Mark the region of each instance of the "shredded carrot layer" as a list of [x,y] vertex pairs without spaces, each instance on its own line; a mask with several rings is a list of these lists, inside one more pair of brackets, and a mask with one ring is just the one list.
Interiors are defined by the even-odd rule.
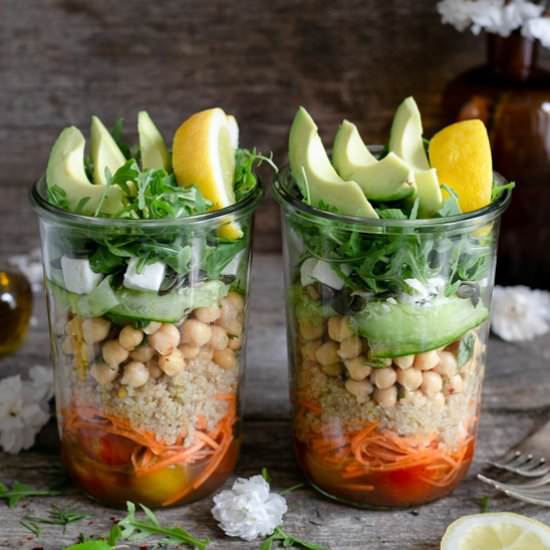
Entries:
[[[317,459],[329,468],[338,472],[345,485],[341,488],[369,491],[373,487],[354,482],[363,476],[385,472],[391,472],[416,467],[420,467],[419,480],[434,487],[445,487],[451,484],[459,475],[472,443],[472,436],[466,437],[455,450],[449,450],[442,447],[437,433],[418,437],[403,437],[389,430],[379,430],[377,422],[369,422],[361,430],[344,431],[341,426],[323,425],[318,432],[312,431],[307,432],[306,441],[309,451],[314,453]],[[321,416],[321,407],[316,403],[300,400],[296,421],[300,424],[307,413]]]
[[80,430],[93,430],[126,438],[136,443],[136,447],[132,453],[131,460],[134,475],[138,477],[144,476],[175,464],[192,464],[202,461],[207,461],[203,471],[181,491],[161,504],[170,505],[184,498],[187,494],[200,487],[215,471],[223,459],[233,440],[233,426],[236,420],[236,397],[232,394],[219,394],[214,398],[228,402],[228,411],[226,415],[211,432],[207,432],[207,420],[201,416],[197,417],[194,429],[195,442],[190,446],[184,448],[183,444],[186,434],[182,432],[173,445],[168,445],[157,440],[154,433],[135,429],[127,419],[106,414],[94,407],[77,403],[62,412],[64,429],[68,433],[76,433]]

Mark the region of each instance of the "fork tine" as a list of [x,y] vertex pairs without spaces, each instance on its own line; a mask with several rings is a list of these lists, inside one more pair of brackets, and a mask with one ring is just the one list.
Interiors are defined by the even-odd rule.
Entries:
[[494,465],[500,465],[496,467],[501,467],[508,466],[516,460],[521,456],[521,452],[516,450],[511,450],[505,455],[501,458],[496,461],[490,463]]
[[538,480],[524,484],[514,484],[502,483],[478,473],[478,479],[494,488],[503,492],[508,496],[530,503],[545,506],[550,506],[550,489],[548,485],[550,482],[550,476],[547,476],[543,484]]

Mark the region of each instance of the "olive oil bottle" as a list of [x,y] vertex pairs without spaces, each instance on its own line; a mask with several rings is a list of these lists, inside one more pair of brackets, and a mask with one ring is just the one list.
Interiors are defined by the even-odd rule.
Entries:
[[23,341],[26,335],[32,311],[32,289],[27,279],[20,273],[15,270],[0,271],[0,357],[14,353]]

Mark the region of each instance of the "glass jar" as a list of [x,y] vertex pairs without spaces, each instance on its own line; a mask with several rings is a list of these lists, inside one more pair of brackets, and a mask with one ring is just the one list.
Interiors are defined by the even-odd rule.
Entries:
[[[86,217],[61,210],[47,203],[45,180],[33,186],[32,201],[39,216],[53,360],[55,367],[56,404],[63,459],[70,474],[88,495],[107,505],[125,506],[126,501],[140,502],[153,508],[198,500],[219,487],[235,467],[240,448],[240,380],[246,363],[244,350],[251,237],[254,211],[263,193],[259,186],[238,203],[225,209],[180,219],[133,220]],[[242,238],[231,240],[221,236],[220,228],[227,223],[241,228]],[[155,281],[163,281],[158,291],[150,289]]]
[[407,507],[431,501],[448,494],[466,474],[474,452],[481,386],[484,372],[489,313],[500,218],[511,197],[506,193],[494,204],[478,211],[448,218],[409,220],[351,218],[311,207],[301,201],[294,179],[284,171],[273,186],[282,211],[294,448],[298,462],[309,482],[320,492],[341,502],[364,507]]

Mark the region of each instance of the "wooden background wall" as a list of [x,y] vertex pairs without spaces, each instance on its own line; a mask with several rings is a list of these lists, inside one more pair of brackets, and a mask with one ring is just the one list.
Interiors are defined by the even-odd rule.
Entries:
[[[312,112],[328,141],[343,116],[357,122],[369,142],[385,141],[393,109],[405,95],[413,94],[418,100],[428,132],[440,124],[439,98],[445,83],[461,71],[483,61],[485,40],[440,24],[433,0],[233,0],[0,0],[0,218],[7,209],[20,209],[22,223],[16,227],[4,227],[0,239],[3,253],[20,252],[18,234],[37,231],[27,198],[29,186],[44,170],[49,148],[63,125],[75,124],[87,131],[90,113],[98,114],[110,125],[119,115],[126,119],[129,133],[134,136],[136,111],[146,108],[170,140],[177,125],[190,113],[216,104],[237,115],[241,128],[241,144],[274,152],[277,161],[284,162],[288,127],[297,106],[302,103]],[[278,210],[270,198],[263,205],[257,219],[257,247],[263,251],[279,248]]]

